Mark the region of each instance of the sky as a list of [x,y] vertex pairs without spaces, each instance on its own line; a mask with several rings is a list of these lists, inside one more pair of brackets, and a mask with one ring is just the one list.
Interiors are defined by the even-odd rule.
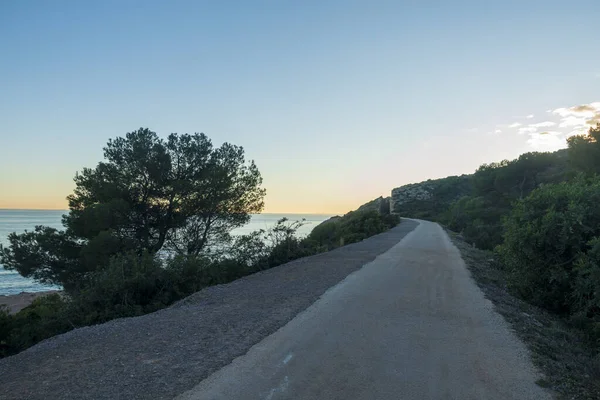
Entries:
[[565,137],[585,130],[600,114],[599,1],[441,1],[159,1],[105,0],[100,2],[20,0],[0,3],[0,208],[65,209],[76,171],[96,165],[102,158],[102,149],[108,140],[145,126],[159,134],[204,132],[218,145],[226,141],[244,147],[248,159],[254,159],[262,174],[267,192],[265,212],[342,214],[403,184],[475,171],[480,164],[514,158],[527,151],[551,151],[566,146]]

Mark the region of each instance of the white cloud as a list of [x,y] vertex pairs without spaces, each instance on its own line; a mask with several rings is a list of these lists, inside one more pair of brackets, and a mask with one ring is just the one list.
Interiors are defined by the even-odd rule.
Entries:
[[541,128],[544,127],[551,127],[556,125],[556,123],[551,121],[546,121],[544,122],[537,123],[533,124],[530,124],[529,127]]
[[562,118],[561,122],[558,126],[563,128],[567,127],[585,127],[587,123],[586,124],[587,119],[584,117],[578,117],[570,115],[566,117]]
[[564,118],[571,116],[582,118],[582,117],[591,118],[600,113],[600,102],[592,102],[592,103],[575,106],[559,108],[554,110],[553,113],[558,115]]
[[518,129],[518,133],[521,134],[529,134],[534,133],[538,131],[538,128],[529,126],[527,127],[523,127]]
[[579,105],[570,107],[565,107],[556,109],[552,112],[560,117],[560,122],[559,127],[564,128],[570,128],[573,130],[567,135],[570,136],[580,134],[584,134],[588,129],[590,127],[596,126],[600,121],[600,102],[591,102],[593,103]]
[[554,131],[544,131],[546,132],[534,133],[529,137],[528,142],[535,150],[552,151],[557,150],[565,146],[565,140],[562,132]]
[[[511,124],[500,124],[488,134],[497,134],[501,132],[501,129],[510,128],[515,129],[519,135],[525,135],[527,142],[534,150],[545,151],[551,151],[566,147],[566,139],[573,135],[586,134],[590,127],[600,124],[600,101],[583,104],[546,110],[544,114],[548,120],[540,122],[526,121],[534,119],[535,115],[533,114],[517,116],[512,117],[522,122],[514,122]],[[549,128],[554,130],[547,130]]]

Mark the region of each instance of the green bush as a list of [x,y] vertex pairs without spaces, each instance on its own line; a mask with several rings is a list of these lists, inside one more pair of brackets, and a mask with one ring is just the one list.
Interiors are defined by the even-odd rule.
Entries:
[[578,316],[583,316],[590,319],[594,326],[595,335],[600,337],[600,237],[595,237],[587,243],[587,251],[579,256],[574,265],[574,272],[576,277],[573,283],[573,309]]
[[180,255],[166,261],[164,274],[165,278],[165,290],[168,294],[166,302],[167,304],[180,299],[198,291],[205,287],[212,285],[222,283],[225,279],[225,270],[230,269],[225,266],[221,266],[221,268],[216,268],[212,262],[205,258],[197,256],[182,256]]
[[[383,215],[369,211],[348,214],[334,223],[321,225],[315,229],[316,234],[302,240],[295,235],[304,221],[291,222],[284,218],[268,231],[262,230],[233,238],[222,254],[209,256],[178,254],[166,259],[146,251],[140,254],[130,251],[112,256],[105,267],[85,274],[79,282],[77,291],[70,294],[67,300],[59,295],[41,297],[15,315],[11,315],[5,310],[0,310],[0,357],[14,354],[44,339],[80,326],[101,323],[115,318],[141,315],[163,308],[208,286],[227,283],[252,273],[333,248],[342,244],[360,240],[396,225],[399,220],[397,216]],[[336,233],[330,235],[330,228]]]
[[462,198],[453,204],[443,221],[451,230],[462,233],[466,240],[479,248],[490,250],[502,242],[502,235],[503,229],[501,221],[503,216],[508,213],[509,209],[499,208],[483,197],[474,197],[468,196]]
[[580,177],[572,181],[554,185],[544,186],[532,192],[530,196],[517,203],[505,223],[504,243],[497,250],[500,257],[510,276],[511,287],[527,300],[557,313],[574,314],[580,312],[592,312],[599,299],[600,293],[594,291],[594,285],[588,280],[598,275],[598,237],[600,237],[600,178],[596,177],[589,180]]
[[375,210],[369,209],[362,211],[356,211],[350,212],[342,217],[337,218],[326,221],[314,228],[306,239],[319,248],[329,250],[344,245],[360,241],[366,238],[385,231],[397,225],[400,220],[398,216],[393,214],[382,214]]
[[169,301],[165,272],[156,256],[146,253],[139,255],[133,252],[129,252],[122,255],[114,256],[106,267],[93,273],[89,278],[89,283],[80,290],[73,298],[74,307],[79,320],[85,325],[103,322],[114,318],[139,315],[156,310],[165,306]]
[[9,314],[6,309],[0,311],[0,355],[4,357],[18,352],[40,341],[67,331],[73,328],[67,312],[68,303],[58,294],[51,294],[35,299],[32,304],[13,315]]

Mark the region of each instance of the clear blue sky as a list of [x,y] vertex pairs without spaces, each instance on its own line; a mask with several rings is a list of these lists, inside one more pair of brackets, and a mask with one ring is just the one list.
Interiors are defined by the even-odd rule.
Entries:
[[[0,208],[65,208],[74,173],[84,166],[95,166],[107,140],[143,126],[165,135],[171,132],[205,132],[217,145],[225,141],[242,145],[261,170],[268,193],[266,212],[345,212],[400,185],[430,178],[471,172],[482,163],[513,157],[530,150],[551,150],[564,145],[564,138],[577,123],[570,107],[600,101],[599,0],[561,1],[260,1],[19,1],[0,1]],[[539,129],[552,124],[548,135]]]

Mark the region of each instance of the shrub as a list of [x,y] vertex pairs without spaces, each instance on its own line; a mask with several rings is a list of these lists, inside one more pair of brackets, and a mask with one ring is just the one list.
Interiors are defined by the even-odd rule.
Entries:
[[338,218],[328,220],[316,226],[310,233],[306,239],[309,240],[316,244],[322,245],[327,249],[334,245],[337,241],[338,244],[341,236],[341,230],[340,232],[341,225],[339,221],[341,217],[336,217]]
[[555,312],[572,314],[588,309],[588,313],[597,304],[600,293],[595,292],[588,281],[590,277],[597,276],[598,246],[597,239],[600,235],[600,179],[596,177],[590,180],[580,177],[571,182],[544,186],[532,192],[530,196],[517,203],[505,223],[504,243],[498,247],[498,254],[509,272],[511,287],[527,300]]
[[197,256],[185,256],[179,255],[166,261],[164,274],[165,285],[165,289],[168,293],[166,301],[167,304],[180,299],[211,285],[224,282],[224,268],[215,268],[212,262],[205,258]]
[[166,277],[160,261],[157,257],[147,253],[139,255],[133,252],[113,257],[106,268],[97,271],[90,276],[89,283],[76,294],[73,299],[76,314],[84,324],[92,324],[106,321],[114,318],[139,315],[156,310],[168,304],[169,298],[166,289]]
[[[268,231],[261,230],[231,239],[229,245],[210,255],[179,254],[165,259],[146,251],[139,253],[131,251],[112,256],[105,267],[82,275],[77,290],[66,299],[57,294],[36,299],[33,304],[12,316],[5,310],[0,310],[0,357],[16,353],[44,339],[77,327],[104,322],[115,318],[141,315],[167,306],[207,286],[226,283],[260,270],[273,267],[301,257],[307,256],[339,246],[343,242],[350,243],[383,231],[397,224],[398,216],[381,216],[375,211],[349,214],[333,224],[316,230],[314,237],[299,239],[296,234],[303,221],[291,222],[284,218]],[[331,227],[335,233],[330,235]]]
[[397,215],[391,214],[381,214],[375,210],[368,209],[363,211],[356,211],[350,212],[342,217],[328,220],[314,228],[307,238],[319,247],[329,250],[344,245],[360,241],[366,238],[385,231],[395,226],[399,223],[400,219]]
[[600,237],[595,237],[587,243],[587,252],[580,255],[574,265],[574,271],[576,278],[573,283],[573,307],[576,313],[590,319],[594,322],[596,333],[600,333]]
[[68,317],[67,309],[68,303],[58,294],[51,294],[35,299],[32,304],[13,315],[9,314],[7,309],[0,310],[0,355],[3,356],[14,354],[40,341],[72,329],[73,326]]

